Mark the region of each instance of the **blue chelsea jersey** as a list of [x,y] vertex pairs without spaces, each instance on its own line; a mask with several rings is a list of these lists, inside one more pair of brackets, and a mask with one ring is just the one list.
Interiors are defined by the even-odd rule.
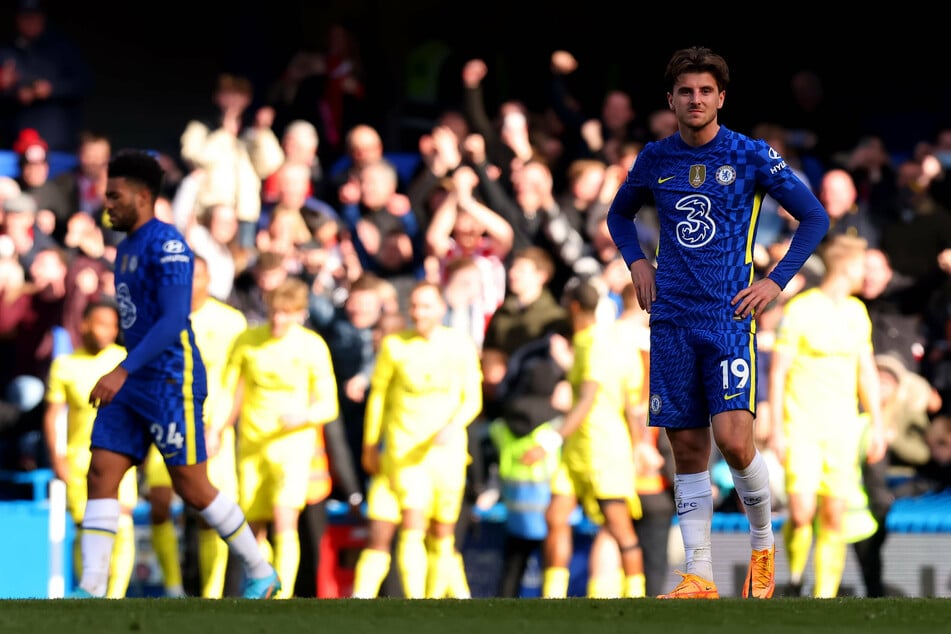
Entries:
[[668,322],[679,326],[717,329],[752,326],[750,318],[736,319],[730,302],[737,292],[751,284],[754,276],[753,255],[758,217],[764,195],[802,184],[779,154],[767,144],[721,126],[715,138],[701,147],[689,147],[678,133],[648,145],[639,155],[623,186],[652,193],[656,205],[660,232],[657,254],[657,297],[652,307],[651,321]]
[[[172,289],[174,301],[190,307],[194,266],[193,253],[181,233],[172,225],[153,219],[118,243],[115,265],[115,287],[125,345],[130,353],[141,343],[162,315],[163,309],[160,299],[160,289]],[[129,377],[130,382],[163,380],[176,383],[187,381],[200,393],[205,393],[204,366],[197,348],[190,321],[187,317],[182,323],[174,342],[140,370]]]

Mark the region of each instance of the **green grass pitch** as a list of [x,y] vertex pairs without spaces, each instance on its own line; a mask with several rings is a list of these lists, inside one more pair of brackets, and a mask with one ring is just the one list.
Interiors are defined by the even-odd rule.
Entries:
[[881,599],[849,598],[824,600],[780,598],[767,601],[751,601],[739,599],[662,601],[655,599],[627,600],[594,600],[573,598],[562,600],[520,599],[424,600],[385,599],[365,600],[341,599],[301,599],[274,601],[179,599],[71,600],[0,600],[0,632],[7,634],[58,632],[68,633],[179,634],[290,634],[299,632],[311,634],[428,634],[505,633],[588,634],[606,632],[630,634],[677,634],[695,632],[707,634],[755,632],[765,634],[799,633],[874,634],[889,632],[943,632],[951,621],[951,599]]

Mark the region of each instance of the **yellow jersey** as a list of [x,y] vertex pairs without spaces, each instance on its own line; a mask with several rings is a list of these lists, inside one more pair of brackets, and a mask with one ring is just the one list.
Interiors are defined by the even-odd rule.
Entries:
[[289,412],[310,410],[312,425],[322,425],[338,416],[337,388],[329,349],[324,339],[316,332],[299,325],[293,325],[284,337],[272,338],[270,324],[264,323],[247,329],[236,338],[225,369],[225,383],[231,394],[241,377],[244,381],[243,398],[238,426],[238,441],[243,451],[286,433],[279,417]]
[[811,288],[795,296],[788,301],[778,328],[774,348],[789,353],[793,359],[787,375],[784,396],[784,424],[811,426],[817,432],[828,431],[846,421],[855,420],[859,413],[858,390],[859,356],[872,349],[871,322],[866,308],[861,300],[853,295],[838,303],[817,288]]
[[90,440],[97,409],[89,403],[89,395],[99,378],[114,369],[126,356],[126,349],[118,344],[112,344],[94,355],[82,349],[78,349],[71,353],[54,358],[49,372],[45,400],[50,403],[63,404],[67,405],[67,460],[71,473],[80,473],[85,475],[88,470],[91,457]]
[[574,362],[566,375],[577,401],[582,384],[589,381],[597,382],[598,389],[589,414],[578,428],[565,440],[563,455],[569,458],[579,456],[592,460],[602,453],[615,454],[621,451],[632,453],[631,438],[625,414],[626,399],[631,383],[639,386],[644,377],[639,355],[635,364],[632,357],[639,354],[629,345],[630,351],[619,355],[611,326],[593,325],[573,334]]
[[[370,446],[382,442],[384,455],[395,464],[420,462],[426,454],[435,435],[452,419],[463,420],[469,425],[482,410],[482,375],[478,352],[470,336],[457,329],[441,326],[427,340],[412,329],[387,335],[381,342],[370,384],[365,417],[364,443]],[[462,460],[467,456],[466,434],[456,434],[453,449],[461,449]]]
[[206,427],[211,427],[213,421],[222,425],[231,411],[233,401],[224,388],[224,372],[230,351],[237,336],[246,330],[248,325],[246,318],[241,311],[210,296],[199,308],[191,313],[191,320],[197,346],[205,364],[207,379],[207,397],[203,408]]

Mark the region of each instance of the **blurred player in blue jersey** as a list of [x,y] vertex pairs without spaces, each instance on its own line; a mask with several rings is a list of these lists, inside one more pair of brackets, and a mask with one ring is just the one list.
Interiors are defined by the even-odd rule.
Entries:
[[[768,467],[754,445],[753,427],[757,396],[755,316],[773,301],[818,245],[830,226],[827,214],[809,188],[798,179],[780,155],[765,143],[732,131],[717,122],[730,76],[725,59],[706,48],[696,47],[675,51],[666,68],[668,106],[677,116],[679,133],[645,146],[615,196],[607,218],[610,233],[631,272],[640,305],[650,313],[651,344],[649,425],[666,428],[676,463],[675,492],[679,522],[686,554],[686,570],[678,587],[660,598],[717,598],[719,594],[713,579],[711,532],[713,504],[709,467],[713,438],[729,466],[750,524],[752,554],[742,597],[771,598],[776,584]],[[800,222],[786,254],[765,277],[756,280],[752,256],[761,201],[767,192]],[[661,229],[655,264],[641,250],[635,217],[641,206],[653,202]]]
[[157,445],[168,468],[174,488],[185,503],[199,510],[201,517],[223,537],[245,567],[244,598],[271,598],[281,587],[276,571],[264,558],[240,508],[211,484],[207,475],[202,410],[207,391],[205,367],[196,345],[190,319],[194,256],[178,229],[155,218],[154,207],[164,175],[159,163],[146,152],[126,151],[117,154],[109,163],[105,208],[113,228],[127,234],[118,246],[115,265],[115,287],[127,355],[121,363],[98,380],[88,398],[98,409],[91,437],[92,456],[87,480],[88,498],[81,527],[82,577],[73,598],[100,597],[105,594],[109,560],[120,514],[117,498],[118,483],[129,468],[142,462],[151,444]]

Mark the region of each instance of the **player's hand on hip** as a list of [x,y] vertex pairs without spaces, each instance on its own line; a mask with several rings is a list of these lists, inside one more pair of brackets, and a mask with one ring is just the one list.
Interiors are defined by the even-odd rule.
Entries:
[[124,384],[128,376],[128,372],[122,366],[118,366],[100,378],[90,393],[89,402],[92,406],[99,407],[109,404]]
[[734,314],[740,318],[745,318],[751,314],[755,315],[764,310],[768,304],[780,294],[781,288],[772,280],[764,277],[738,292],[731,302],[734,307]]
[[652,304],[656,297],[656,268],[649,262],[645,259],[638,259],[630,265],[631,279],[635,287],[637,298],[642,309],[649,313],[651,312]]

